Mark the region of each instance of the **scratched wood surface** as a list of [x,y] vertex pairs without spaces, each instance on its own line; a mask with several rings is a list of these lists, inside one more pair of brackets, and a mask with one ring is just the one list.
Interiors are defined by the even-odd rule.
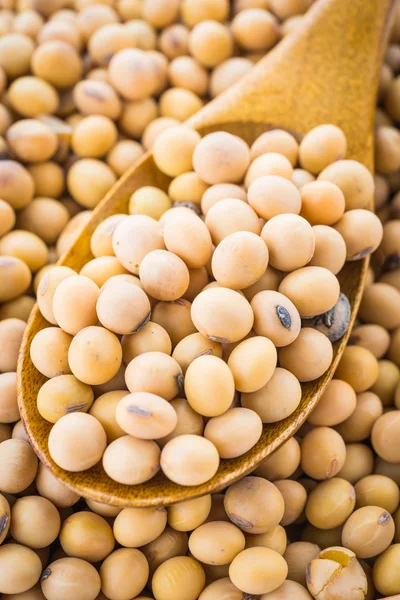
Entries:
[[[323,123],[335,123],[343,129],[348,139],[348,157],[358,160],[373,169],[373,122],[379,73],[396,0],[318,0],[305,18],[302,29],[287,37],[240,82],[204,107],[187,122],[202,133],[218,130],[229,131],[252,143],[259,134],[273,127],[283,128],[295,134],[298,139],[313,127]],[[49,325],[35,307],[28,324],[21,348],[18,367],[18,400],[22,418],[36,453],[58,478],[83,496],[120,506],[135,506],[142,507],[172,503],[220,490],[252,471],[256,466],[296,432],[320,398],[338,363],[348,335],[334,345],[334,359],[330,369],[318,380],[303,386],[302,400],[297,410],[288,418],[278,423],[265,426],[260,440],[248,453],[236,459],[222,461],[216,476],[202,486],[184,487],[170,482],[161,474],[145,484],[134,486],[119,485],[106,475],[100,464],[85,472],[69,473],[59,468],[49,457],[47,441],[51,425],[39,415],[36,404],[37,392],[46,379],[35,369],[30,359],[29,350],[34,334]],[[90,237],[97,225],[111,214],[128,212],[128,202],[132,192],[145,185],[156,185],[166,190],[170,180],[156,169],[151,154],[147,154],[121,178],[96,209],[84,230],[59,263],[79,271],[92,257],[90,250]],[[368,259],[355,263],[348,263],[340,276],[342,289],[351,301],[353,323],[361,297]]]

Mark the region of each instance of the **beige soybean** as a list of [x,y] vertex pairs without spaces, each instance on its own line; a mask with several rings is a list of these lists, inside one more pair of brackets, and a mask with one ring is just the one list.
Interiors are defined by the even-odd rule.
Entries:
[[249,187],[248,192],[248,202],[257,213],[261,217],[266,220],[270,219],[280,214],[290,213],[299,215],[302,203],[300,194],[295,185],[285,178],[280,176],[272,175],[258,177]]
[[346,212],[334,226],[337,231],[341,234],[346,244],[347,251],[347,255],[346,259],[350,261],[358,260],[375,251],[378,247],[382,239],[383,232],[382,225],[378,217],[368,210],[360,209],[354,209]]
[[0,475],[0,488],[3,493],[14,494],[20,493],[31,485],[35,478],[38,467],[38,461],[34,452],[29,443],[23,440],[13,439],[8,439],[0,443],[0,456],[2,467]]
[[221,358],[211,355],[202,355],[194,360],[187,369],[184,383],[186,396],[191,407],[197,412],[202,415],[210,417],[215,417],[224,413],[230,406],[234,398],[235,386],[234,377],[229,367]]
[[360,346],[348,346],[344,351],[335,374],[337,378],[345,381],[350,384],[356,393],[362,392],[370,388],[376,381],[378,376],[379,370],[378,362],[372,353],[368,350]]
[[346,245],[344,240],[340,233],[331,227],[324,225],[315,225],[313,229],[315,241],[315,247],[313,256],[308,264],[311,266],[323,267],[329,270],[336,275],[342,268],[346,260]]
[[154,595],[157,600],[196,600],[204,587],[206,578],[203,568],[199,562],[192,557],[184,556],[177,556],[167,560],[159,566],[153,576],[152,583],[152,587]]
[[211,495],[206,495],[198,498],[191,499],[171,505],[172,506],[167,507],[168,517],[168,523],[175,531],[192,531],[202,525],[209,515],[211,508]]
[[206,20],[196,24],[191,31],[189,38],[189,49],[191,54],[203,65],[208,68],[214,67],[228,58],[233,55],[233,38],[230,29],[222,24],[212,20]]
[[4,594],[17,594],[25,592],[34,586],[38,581],[40,577],[42,569],[41,561],[34,551],[22,545],[13,543],[0,546],[0,568],[3,575],[0,585],[0,592]]
[[248,594],[267,594],[280,586],[286,578],[288,570],[287,564],[283,557],[273,550],[263,547],[256,547],[246,549],[240,552],[232,562],[229,569],[229,576],[233,584],[242,591]]
[[333,426],[343,422],[351,416],[355,409],[357,404],[357,400],[356,395],[352,387],[346,382],[339,379],[332,379],[327,386],[318,403],[308,418],[308,422],[314,425],[321,426]]
[[176,426],[177,422],[177,414],[171,405],[165,400],[158,396],[144,392],[137,392],[126,396],[118,403],[116,410],[116,421],[125,432],[134,437],[142,439],[156,439],[164,437],[172,432]]
[[293,437],[286,442],[276,451],[269,457],[263,460],[258,467],[255,472],[257,476],[263,477],[271,481],[288,478],[296,472],[300,464],[301,452],[299,442]]
[[144,152],[143,147],[136,141],[127,139],[123,139],[119,141],[111,148],[106,157],[107,163],[116,173],[120,177],[128,170],[130,166],[142,156]]
[[273,47],[279,39],[280,35],[279,27],[277,19],[270,12],[257,8],[248,9],[241,11],[235,16],[231,24],[232,32],[236,42],[244,49],[248,51],[266,51]]
[[0,214],[1,220],[0,233],[0,237],[9,232],[14,227],[16,219],[15,211],[14,211],[13,207],[4,200],[0,200]]
[[[102,256],[93,259],[84,265],[80,271],[80,274],[91,279],[95,282],[98,287],[101,288],[112,278],[123,275],[128,276],[128,281],[132,282],[131,277],[127,270],[123,267],[115,256]],[[111,282],[114,283],[115,279]]]
[[89,80],[82,80],[74,87],[73,94],[73,98],[76,106],[83,115],[103,115],[114,119],[118,118],[121,111],[121,102],[115,90],[108,82]]
[[269,219],[262,229],[261,236],[268,248],[270,254],[269,263],[276,269],[284,271],[292,271],[305,266],[311,259],[314,252],[315,241],[313,229],[307,221],[298,215],[288,214],[280,214]]
[[275,347],[271,340],[266,337],[258,336],[242,341],[233,351],[228,360],[228,365],[233,375],[235,382],[235,389],[241,392],[249,393],[254,392],[262,388],[272,376],[276,366],[277,360],[277,355]]
[[299,334],[301,326],[301,322],[299,314],[293,303],[283,295],[273,290],[265,290],[258,293],[251,299],[251,304],[254,314],[254,329],[257,334],[267,337],[278,347],[282,347],[291,343],[296,339]]
[[205,222],[211,235],[213,243],[217,245],[226,237],[231,234],[242,231],[248,231],[256,234],[260,234],[261,228],[260,222],[256,213],[247,203],[235,198],[227,198],[219,201],[210,208],[206,215]]
[[184,434],[197,435],[203,435],[204,425],[203,417],[191,407],[187,400],[183,398],[175,398],[169,402],[177,414],[177,424],[171,433],[164,437],[158,440],[158,443],[161,448],[170,440]]
[[358,443],[346,444],[346,458],[345,463],[340,472],[340,477],[347,480],[351,483],[354,484],[362,478],[372,473],[374,464],[374,456],[372,450],[367,445]]
[[154,307],[152,311],[152,321],[163,327],[167,332],[171,340],[173,348],[182,340],[186,337],[196,332],[196,328],[191,317],[191,303],[182,298],[172,302],[158,302]]
[[344,465],[346,458],[346,447],[342,438],[336,431],[328,427],[318,427],[308,432],[302,440],[301,449],[301,467],[306,474],[314,479],[321,480],[329,479],[337,475]]
[[164,92],[160,98],[159,106],[160,114],[164,117],[174,118],[175,119],[182,123],[188,119],[203,107],[203,102],[199,96],[193,92],[183,87],[172,87]]
[[171,182],[168,189],[168,194],[174,202],[190,202],[197,205],[200,205],[203,195],[209,187],[194,171],[188,171],[190,172],[183,173],[174,178]]
[[197,435],[192,435],[184,434],[176,437],[169,441],[164,447],[162,451],[160,460],[161,468],[166,476],[172,481],[177,484],[190,486],[199,485],[206,482],[214,476],[219,466],[219,456],[216,447],[208,440]]
[[61,166],[55,162],[50,161],[42,163],[31,165],[27,169],[33,178],[35,186],[35,194],[37,197],[58,198],[63,192],[65,184],[65,177],[64,172]]
[[393,514],[399,505],[399,489],[394,480],[382,475],[377,474],[364,477],[355,484],[356,498],[356,507],[359,508],[367,506],[378,506]]
[[35,300],[30,296],[26,295],[22,295],[12,300],[4,303],[0,308],[0,318],[1,320],[9,318],[17,318],[27,322],[31,312],[35,304]]
[[199,175],[201,179],[210,184],[227,183],[236,183],[242,180],[248,167],[250,159],[249,149],[247,145],[241,138],[225,132],[217,132],[206,135],[201,140],[194,150],[193,159],[193,167],[195,172]]
[[40,462],[35,481],[37,489],[40,495],[49,500],[56,506],[59,508],[64,508],[69,507],[76,503],[79,499],[79,495],[68,488],[61,481],[57,479],[47,467]]
[[73,374],[81,381],[90,385],[97,385],[105,383],[115,376],[119,369],[122,361],[122,349],[118,339],[113,333],[101,327],[84,327],[73,339],[69,348],[68,357],[70,367]]
[[30,232],[16,229],[3,236],[0,240],[0,253],[3,255],[16,257],[23,261],[30,269],[34,274],[48,262],[48,248],[42,239],[35,234]]
[[261,437],[262,429],[262,423],[261,419],[256,412],[246,408],[236,407],[230,409],[221,415],[210,419],[207,424],[204,431],[204,437],[210,440],[216,447],[221,458],[225,459],[238,457],[245,453],[253,447]]
[[138,392],[147,392],[158,395],[167,400],[171,400],[179,394],[183,387],[183,377],[181,369],[179,365],[173,358],[162,352],[146,352],[133,359],[129,364],[126,371],[126,380],[127,386],[131,393]]
[[68,375],[71,371],[68,362],[68,352],[72,337],[61,329],[56,327],[48,327],[38,332],[32,340],[30,348],[30,356],[33,363],[40,373],[50,378],[60,375]]
[[291,163],[293,167],[297,164],[299,146],[295,138],[289,133],[283,130],[278,129],[274,129],[260,135],[251,146],[251,159],[253,160],[262,154],[270,152],[278,153],[284,155]]
[[0,374],[0,422],[4,424],[9,423],[13,423],[19,419],[19,413],[17,401],[17,377],[15,372],[9,372]]
[[334,162],[345,158],[347,147],[347,143],[346,138],[342,130],[338,127],[326,124],[316,127],[307,133],[302,140],[299,147],[299,158],[301,166],[312,173],[318,174],[329,165]]
[[400,583],[398,573],[396,566],[399,554],[400,546],[398,543],[389,546],[376,560],[373,567],[373,581],[375,586],[379,592],[386,595],[399,594],[400,592]]
[[324,181],[328,181],[337,185],[342,191],[345,198],[347,212],[354,209],[363,209],[372,205],[374,193],[374,182],[373,177],[370,172],[365,166],[358,162],[353,160],[338,160],[325,168],[319,175],[318,180]]
[[[72,335],[76,335],[83,328],[97,323],[96,304],[99,294],[99,288],[92,280],[87,277],[80,275],[70,276],[69,272],[64,272],[59,272],[61,277],[57,277],[58,273],[52,279],[49,271],[47,275],[49,281],[48,286],[53,282],[56,286],[53,297],[52,306],[52,311],[57,324],[66,332]],[[39,297],[51,294],[52,289],[45,288],[47,282],[43,279],[39,287]]]
[[397,447],[397,439],[399,423],[400,411],[394,410],[390,410],[379,417],[374,424],[371,435],[371,440],[374,450],[380,457],[389,462],[400,462]]
[[[121,342],[124,362],[128,365],[136,357],[147,352],[162,352],[169,355],[172,349],[171,339],[165,329],[156,323],[150,321],[133,334],[123,336]],[[175,358],[182,368],[180,361],[174,356],[172,357]]]
[[287,526],[297,521],[302,516],[307,500],[307,492],[303,485],[299,481],[285,480],[278,481],[274,481],[276,486],[283,496],[285,508],[284,514],[281,521],[281,525]]
[[19,498],[12,508],[11,515],[11,527],[10,531],[14,540],[19,543],[34,549],[47,547],[56,539],[59,533],[61,524],[59,512],[53,503],[47,499],[40,496],[26,496],[22,498]]
[[184,295],[189,285],[189,272],[184,262],[176,255],[165,250],[154,250],[146,255],[142,261],[139,270],[139,275],[143,286],[146,292],[156,299],[163,301],[171,301],[176,300]]
[[254,233],[244,231],[234,233],[224,238],[214,251],[212,258],[212,268],[213,274],[217,282],[222,286],[237,290],[248,287],[258,281],[267,268],[269,255],[268,248],[262,239]]
[[322,598],[331,598],[340,595],[347,594],[349,589],[354,590],[354,597],[358,599],[365,597],[367,590],[367,579],[361,564],[356,560],[356,556],[352,551],[342,547],[330,547],[319,553],[310,563],[308,570],[307,586],[313,597],[323,594]]
[[203,194],[201,201],[201,209],[203,214],[207,215],[208,211],[218,202],[225,199],[237,199],[246,202],[247,200],[247,195],[245,190],[240,186],[236,184],[226,183],[221,183],[210,186]]
[[189,56],[179,56],[172,60],[168,67],[168,75],[171,85],[175,87],[187,89],[195,94],[199,96],[204,96],[207,92],[209,81],[208,72],[197,60]]
[[199,596],[199,600],[216,600],[220,598],[225,596],[231,600],[242,600],[243,596],[243,592],[238,589],[230,580],[229,577],[223,577],[212,582],[207,585]]
[[[111,553],[104,561],[100,567],[101,587],[102,591],[107,598],[129,598],[136,597],[143,590],[149,575],[149,567],[145,557],[141,551],[131,548],[120,548]],[[132,578],[132,570],[136,574]]]
[[311,225],[331,225],[337,222],[343,215],[345,208],[345,199],[342,191],[338,186],[328,181],[315,181],[302,186],[301,191],[301,214]]
[[150,317],[151,309],[150,303],[146,294],[139,287],[126,283],[111,285],[99,295],[96,305],[96,310],[98,318],[102,325],[115,333],[127,335],[139,330],[147,323]]
[[25,117],[35,117],[41,114],[51,114],[57,111],[59,100],[57,93],[53,86],[43,79],[38,77],[26,76],[19,78],[12,83],[8,91],[8,98],[12,108]]
[[240,529],[231,523],[219,521],[204,524],[195,529],[189,538],[189,550],[196,559],[207,564],[218,565],[222,565],[231,563],[235,556],[245,548],[245,538]]
[[39,162],[49,160],[55,153],[58,146],[58,140],[56,135],[48,125],[36,119],[24,119],[13,124],[8,130],[6,136],[7,141],[12,151],[14,152],[18,159],[24,162]]
[[192,27],[202,21],[210,19],[217,21],[224,22],[228,16],[229,12],[229,3],[225,0],[205,0],[200,4],[194,0],[185,0],[182,2],[181,11],[182,19],[188,27]]
[[117,128],[111,119],[103,115],[93,115],[86,117],[74,128],[71,143],[73,150],[78,156],[92,158],[98,158],[103,156],[110,150],[117,140]]
[[[395,329],[400,326],[400,312],[398,303],[400,299],[400,291],[394,287],[386,283],[378,283],[368,286],[365,290],[360,304],[359,315],[362,320],[366,322],[380,325],[389,330]],[[390,357],[390,349],[389,351],[389,359]]]
[[333,354],[333,350],[331,342],[320,332],[310,328],[306,327],[301,329],[300,334],[293,343],[279,350],[279,362],[281,366],[294,374],[300,382],[312,381],[323,375],[327,370],[332,362]]
[[159,189],[151,186],[145,186],[138,189],[132,194],[129,205],[129,214],[144,214],[158,220],[166,210],[170,209],[172,205],[170,198],[168,197],[166,193]]
[[139,100],[153,93],[157,87],[158,81],[158,75],[151,57],[142,50],[135,48],[127,48],[121,50],[114,55],[109,64],[109,75],[111,83],[120,94],[125,98],[129,100]]
[[287,579],[277,588],[272,592],[268,594],[264,594],[264,600],[285,600],[285,598],[289,598],[294,597],[299,600],[311,600],[312,597],[303,585],[289,579]]
[[304,267],[288,274],[282,281],[279,287],[279,291],[290,299],[296,307],[303,318],[312,317],[327,311],[331,309],[336,303],[339,297],[340,288],[338,280],[332,272],[322,267],[316,267]]
[[378,378],[371,388],[371,392],[377,394],[384,406],[388,406],[392,405],[395,397],[395,393],[400,377],[400,372],[398,367],[392,362],[388,360],[380,360],[378,364],[379,368]]
[[245,534],[246,542],[246,548],[257,546],[266,547],[276,551],[277,552],[282,555],[284,554],[287,544],[287,538],[286,531],[281,525],[277,525],[276,527],[267,532],[263,534],[255,534],[247,533]]
[[26,327],[26,323],[20,319],[11,318],[0,321],[0,371],[7,372],[15,372],[17,369],[17,363],[19,350]]
[[367,391],[357,394],[356,406],[352,415],[336,427],[337,431],[341,434],[346,443],[353,442],[358,442],[362,441],[370,436],[375,421],[382,415],[383,407],[381,402],[378,396],[372,392]]
[[284,513],[284,501],[282,495],[276,486],[265,479],[259,477],[249,476],[230,486],[225,493],[224,504],[226,512],[232,522],[245,532],[255,534],[265,533],[278,525],[281,520]]
[[214,69],[210,78],[210,96],[213,98],[219,95],[246,75],[247,75],[252,68],[253,64],[248,58],[242,57],[232,57],[221,63],[216,67]]
[[188,541],[186,533],[170,528],[172,527],[167,526],[158,538],[142,547],[141,550],[144,554],[148,562],[150,574],[152,576],[158,567],[167,560],[176,556],[184,556],[188,549]]
[[[86,208],[93,209],[113,186],[117,179],[115,174],[109,166],[98,159],[94,158],[82,158],[73,163],[67,174],[67,184],[69,192],[75,201]],[[85,186],[80,185],[82,181],[86,182]]]
[[307,568],[310,562],[317,556],[320,549],[316,544],[307,542],[300,541],[300,542],[289,543],[283,556],[287,563],[288,567],[288,578],[302,585],[306,585],[307,577],[306,579]]
[[126,215],[120,214],[116,214],[107,218],[98,225],[92,235],[90,240],[91,252],[95,257],[106,256],[112,256],[114,253],[112,245],[112,236],[117,226],[122,220],[126,218]]
[[32,276],[29,267],[21,260],[13,256],[0,256],[0,300],[3,302],[13,300],[26,291],[30,284]]
[[105,430],[107,437],[107,442],[110,443],[116,439],[125,435],[124,431],[118,424],[116,420],[116,408],[122,398],[123,398],[129,393],[128,390],[113,390],[98,396],[90,408],[89,413],[98,420]]
[[279,153],[275,152],[266,152],[268,153],[262,154],[253,160],[246,174],[244,183],[247,190],[248,190],[252,183],[261,177],[269,175],[279,176],[292,181],[293,169],[291,162],[286,157]]
[[358,558],[369,558],[381,554],[390,544],[394,536],[395,528],[393,520],[390,514],[383,509],[377,506],[366,506],[356,510],[348,519],[343,527],[342,536],[342,542],[344,546],[355,552]]
[[237,292],[226,288],[212,288],[200,293],[193,302],[191,309],[191,316],[196,327],[202,334],[214,341],[224,343],[234,342],[243,339],[250,331],[252,327],[254,318],[253,312],[250,305],[246,299]]
[[133,485],[145,482],[152,478],[159,471],[160,465],[160,449],[154,441],[137,439],[127,435],[114,439],[104,452],[103,461],[103,467],[108,476],[112,479],[122,484]]
[[160,225],[153,219],[145,215],[132,215],[121,221],[117,226],[113,234],[113,250],[118,259],[125,268],[133,274],[138,275],[141,262],[148,253],[154,250],[164,248],[164,244]]
[[114,522],[113,530],[116,541],[124,547],[137,548],[149,543],[159,537],[165,529],[167,522],[167,512],[165,507],[158,507],[156,508],[125,508],[118,514]]
[[37,407],[39,412],[43,418],[52,423],[56,422],[63,416],[75,412],[88,412],[94,400],[93,392],[90,386],[83,383],[70,374],[64,375],[57,375],[43,384],[37,396]]
[[42,240],[48,244],[54,244],[69,220],[69,214],[67,208],[61,204],[58,200],[53,200],[52,198],[38,197],[18,213],[18,226],[39,236]]
[[282,368],[277,367],[269,380],[263,387],[256,391],[251,393],[243,393],[241,396],[241,403],[243,407],[250,409],[259,415],[263,423],[271,423],[279,421],[287,417],[294,412],[300,403],[302,392],[300,384],[297,378],[290,372]]
[[176,213],[172,213],[170,218],[165,222],[163,230],[164,239],[167,249],[175,254],[183,260],[189,268],[198,268],[203,266],[208,262],[211,257],[212,251],[212,243],[210,234],[206,226],[194,213],[190,213],[177,211]]
[[34,182],[33,178],[27,169],[23,165],[16,161],[12,160],[3,160],[0,166],[0,198],[11,205],[16,210],[20,209],[28,205],[32,199],[34,194]]
[[167,27],[160,33],[159,44],[160,50],[166,57],[172,61],[175,58],[181,56],[186,56],[188,53],[188,43],[189,31],[187,27],[180,23],[173,23]]
[[89,600],[99,593],[101,584],[99,575],[95,568],[85,560],[67,557],[56,560],[50,563],[44,572],[47,577],[42,577],[41,585],[43,593],[48,600],[67,600],[69,595],[72,594],[76,600]]
[[106,434],[101,424],[91,415],[79,412],[75,412],[61,417],[54,425],[50,432],[48,442],[48,446],[51,457],[58,466],[67,470],[76,472],[85,470],[95,465],[100,459],[106,447]]
[[311,491],[308,498],[306,508],[306,516],[309,522],[314,526],[320,529],[333,529],[343,524],[353,511],[356,503],[356,493],[354,487],[347,481],[338,477],[337,477],[318,483],[315,489]]
[[192,157],[195,149],[201,139],[200,134],[193,130],[185,126],[178,126],[169,128],[161,132],[157,137],[153,145],[153,152],[154,160],[158,168],[164,173],[172,177],[175,177],[192,169]]

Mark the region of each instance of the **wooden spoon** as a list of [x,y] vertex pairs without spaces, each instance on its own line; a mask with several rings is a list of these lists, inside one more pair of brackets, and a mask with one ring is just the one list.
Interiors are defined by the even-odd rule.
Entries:
[[[202,133],[225,129],[243,138],[250,144],[265,130],[278,127],[291,131],[299,138],[312,128],[323,123],[333,123],[341,127],[348,138],[348,158],[355,159],[373,169],[373,126],[376,95],[382,59],[388,36],[396,0],[318,0],[304,19],[302,28],[286,38],[241,81],[201,110],[187,122]],[[30,359],[30,344],[36,333],[48,325],[36,306],[29,320],[22,344],[18,367],[18,399],[21,416],[33,446],[41,461],[51,469],[54,475],[82,496],[119,506],[133,506],[142,507],[169,504],[220,490],[254,470],[258,464],[292,436],[302,424],[315,406],[333,375],[347,341],[348,334],[334,345],[334,358],[330,369],[317,381],[304,385],[301,404],[292,415],[279,423],[265,426],[261,438],[255,447],[239,458],[222,462],[217,475],[201,486],[185,487],[174,484],[161,474],[145,484],[133,486],[119,484],[110,479],[99,464],[85,472],[73,473],[60,469],[49,456],[47,441],[51,425],[39,415],[36,402],[38,392],[45,379],[35,368]],[[108,216],[117,213],[127,213],[130,195],[141,186],[154,185],[166,190],[170,179],[158,171],[149,152],[121,178],[96,209],[80,236],[59,262],[79,272],[83,265],[93,258],[90,251],[90,237],[97,225]],[[348,263],[340,275],[342,289],[351,301],[353,323],[361,297],[369,259],[363,261]]]

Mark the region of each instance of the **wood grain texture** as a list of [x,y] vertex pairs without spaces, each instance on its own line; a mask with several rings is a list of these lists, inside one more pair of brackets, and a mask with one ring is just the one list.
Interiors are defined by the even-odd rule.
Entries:
[[[323,123],[335,123],[343,129],[348,139],[348,158],[359,160],[371,169],[373,165],[373,121],[379,73],[396,0],[318,0],[305,18],[301,29],[286,38],[240,82],[199,111],[188,123],[202,133],[223,129],[240,136],[250,143],[263,132],[274,127],[281,127],[295,134],[298,139],[313,127]],[[81,495],[119,506],[135,506],[142,507],[173,503],[220,490],[254,470],[258,464],[292,436],[305,420],[320,398],[336,367],[349,335],[334,345],[334,359],[330,370],[317,381],[304,385],[301,404],[291,416],[277,424],[265,426],[260,441],[246,454],[238,459],[222,461],[217,475],[203,486],[185,487],[174,484],[161,475],[142,485],[130,486],[118,484],[106,476],[100,465],[82,473],[69,473],[56,466],[48,454],[47,440],[51,425],[38,414],[36,403],[37,392],[46,379],[34,368],[29,355],[30,344],[36,332],[49,326],[36,307],[31,315],[21,348],[18,367],[18,400],[22,418],[36,453],[58,478]],[[111,214],[128,212],[128,202],[132,192],[145,185],[157,185],[166,191],[169,180],[156,169],[151,154],[147,154],[123,176],[95,210],[91,219],[78,239],[59,262],[78,271],[92,258],[90,251],[90,237],[97,225]],[[342,291],[348,295],[352,306],[352,324],[361,298],[368,260],[355,263],[348,263],[340,276]]]

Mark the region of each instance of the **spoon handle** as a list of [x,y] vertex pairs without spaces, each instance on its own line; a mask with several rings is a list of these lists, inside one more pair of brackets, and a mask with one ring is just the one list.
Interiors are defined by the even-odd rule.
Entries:
[[[191,125],[197,127],[211,127],[219,123],[248,122],[270,123],[302,134],[319,124],[326,122],[334,123],[342,127],[348,138],[350,156],[372,167],[372,128],[380,69],[398,0],[318,0],[310,10],[299,29],[285,39],[271,52],[243,79],[205,107],[190,120]],[[369,150],[367,160],[365,149],[366,144]]]

